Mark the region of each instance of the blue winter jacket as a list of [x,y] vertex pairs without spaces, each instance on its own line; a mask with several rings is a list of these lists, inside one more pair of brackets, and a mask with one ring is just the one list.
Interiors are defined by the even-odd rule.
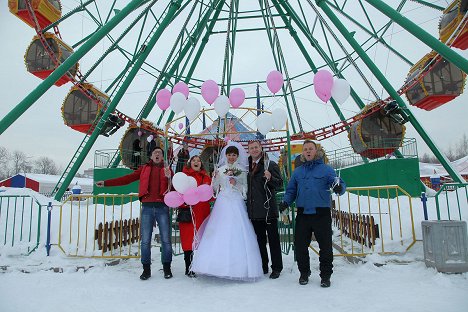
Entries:
[[[324,164],[323,159],[319,159],[315,159],[304,163],[299,167],[295,169],[286,189],[283,201],[290,205],[295,201],[296,203],[296,207],[304,208],[304,214],[316,214],[316,208],[324,208],[331,207],[331,186],[333,185],[336,175],[335,171],[331,166]],[[340,177],[340,183],[343,187],[342,191],[339,195],[345,194],[346,186],[344,182]]]

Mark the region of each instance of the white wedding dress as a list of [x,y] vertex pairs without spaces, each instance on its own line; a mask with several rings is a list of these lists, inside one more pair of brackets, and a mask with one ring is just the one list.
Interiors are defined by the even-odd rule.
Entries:
[[218,169],[218,174],[213,180],[213,187],[215,191],[219,190],[212,212],[198,231],[199,245],[195,247],[191,270],[198,274],[236,280],[254,281],[263,276],[262,263],[256,236],[252,224],[248,217],[244,200],[246,192],[247,175],[245,171],[236,177],[236,186],[229,184],[229,177],[224,174],[226,169],[235,168],[237,163],[224,165]]

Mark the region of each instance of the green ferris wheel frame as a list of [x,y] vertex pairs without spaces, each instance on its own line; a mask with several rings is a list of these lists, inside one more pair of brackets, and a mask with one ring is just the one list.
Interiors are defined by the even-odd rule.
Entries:
[[[105,58],[115,51],[125,56],[127,64],[104,92],[111,94],[91,132],[87,133],[68,165],[55,189],[55,198],[60,199],[96,141],[105,121],[115,109],[140,70],[153,76],[156,82],[136,120],[145,119],[154,108],[157,91],[180,80],[194,86],[202,82],[192,76],[211,35],[225,33],[226,39],[221,87],[221,94],[228,94],[232,86],[250,85],[258,82],[233,83],[232,78],[237,34],[246,31],[265,31],[276,68],[285,74],[285,83],[282,96],[288,110],[290,125],[293,132],[304,132],[298,110],[292,81],[299,76],[290,76],[278,34],[278,30],[287,30],[310,68],[307,72],[316,72],[324,66],[328,67],[337,78],[344,78],[344,70],[351,65],[356,67],[353,57],[358,57],[373,74],[392,99],[396,101],[412,125],[455,182],[465,182],[427,134],[425,130],[406,105],[403,99],[368,55],[363,43],[358,42],[339,18],[347,19],[374,40],[374,44],[381,44],[408,64],[412,65],[408,59],[384,40],[383,36],[392,23],[396,23],[463,71],[468,74],[468,61],[400,13],[406,1],[402,1],[396,10],[379,0],[358,0],[364,11],[363,1],[389,18],[389,22],[379,30],[363,25],[346,12],[347,0],[340,4],[335,1],[319,0],[298,2],[299,11],[291,5],[290,1],[276,0],[257,0],[261,10],[245,15],[239,9],[239,0],[222,1],[218,0],[197,1],[179,0],[170,0],[164,11],[158,15],[152,9],[157,0],[132,0],[121,10],[115,9],[116,0],[114,0],[105,19],[99,14],[93,17],[98,29],[75,44],[79,48],[0,121],[0,135],[41,97],[49,88],[98,43],[106,37],[112,44],[77,83],[83,83]],[[182,13],[189,9],[187,18],[163,67],[159,70],[145,61],[168,26]],[[325,38],[327,49],[321,46],[314,35],[315,27],[308,24],[302,5],[307,5],[317,13],[316,22],[330,31],[334,40],[347,54],[341,59],[335,59],[330,51],[328,37]],[[138,23],[142,23],[134,51],[124,50],[119,43]],[[91,14],[87,7],[98,0],[85,1],[42,31],[46,31],[75,14],[85,11]],[[261,19],[265,27],[237,29],[239,19]],[[300,36],[312,46],[325,63],[321,66],[316,64]],[[129,26],[115,40],[110,34],[113,29],[124,22]],[[351,96],[358,108],[366,106],[355,90],[351,90]],[[164,120],[169,123],[174,117],[172,110],[166,117],[166,111],[162,111],[158,120],[158,126]],[[341,121],[346,119],[338,104],[331,98],[331,105]],[[228,22],[226,31],[213,31],[219,21]],[[413,1],[440,11],[445,8],[420,0]],[[142,11],[128,23],[128,16],[137,9]],[[352,53],[345,51],[342,39],[353,48]],[[193,17],[197,22],[189,28],[188,21]],[[341,40],[328,24],[332,24],[341,36]],[[151,15],[157,21],[152,25],[148,22]],[[219,17],[223,11],[228,17]],[[370,87],[377,99],[376,92]],[[277,25],[279,19],[283,24]],[[145,31],[149,26],[150,32]]]

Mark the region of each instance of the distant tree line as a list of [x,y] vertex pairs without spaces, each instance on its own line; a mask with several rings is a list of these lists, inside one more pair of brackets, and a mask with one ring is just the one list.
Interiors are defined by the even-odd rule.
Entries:
[[61,174],[64,169],[59,167],[51,158],[44,156],[36,158],[29,156],[25,153],[21,151],[16,150],[11,152],[7,148],[0,146],[0,180],[3,180],[7,178],[16,174],[24,172],[29,173],[35,173],[55,175]]
[[[468,155],[468,138],[466,134],[463,134],[463,137],[457,142],[456,142],[454,146],[450,145],[448,149],[446,151],[442,151],[449,160],[452,161],[459,159]],[[419,157],[419,161],[426,163],[439,163],[439,161],[434,155],[426,153],[423,154],[423,155]]]

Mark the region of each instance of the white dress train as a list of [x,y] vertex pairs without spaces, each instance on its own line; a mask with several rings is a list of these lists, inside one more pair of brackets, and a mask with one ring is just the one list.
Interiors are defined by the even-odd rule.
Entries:
[[262,262],[255,232],[248,217],[244,200],[246,189],[246,172],[236,177],[236,185],[232,186],[229,182],[229,177],[224,174],[225,169],[235,167],[235,165],[229,165],[218,168],[218,175],[213,181],[214,190],[220,189],[212,211],[198,232],[200,236],[198,246],[194,246],[194,253],[191,270],[198,274],[236,280],[251,281],[257,280],[263,276]]

